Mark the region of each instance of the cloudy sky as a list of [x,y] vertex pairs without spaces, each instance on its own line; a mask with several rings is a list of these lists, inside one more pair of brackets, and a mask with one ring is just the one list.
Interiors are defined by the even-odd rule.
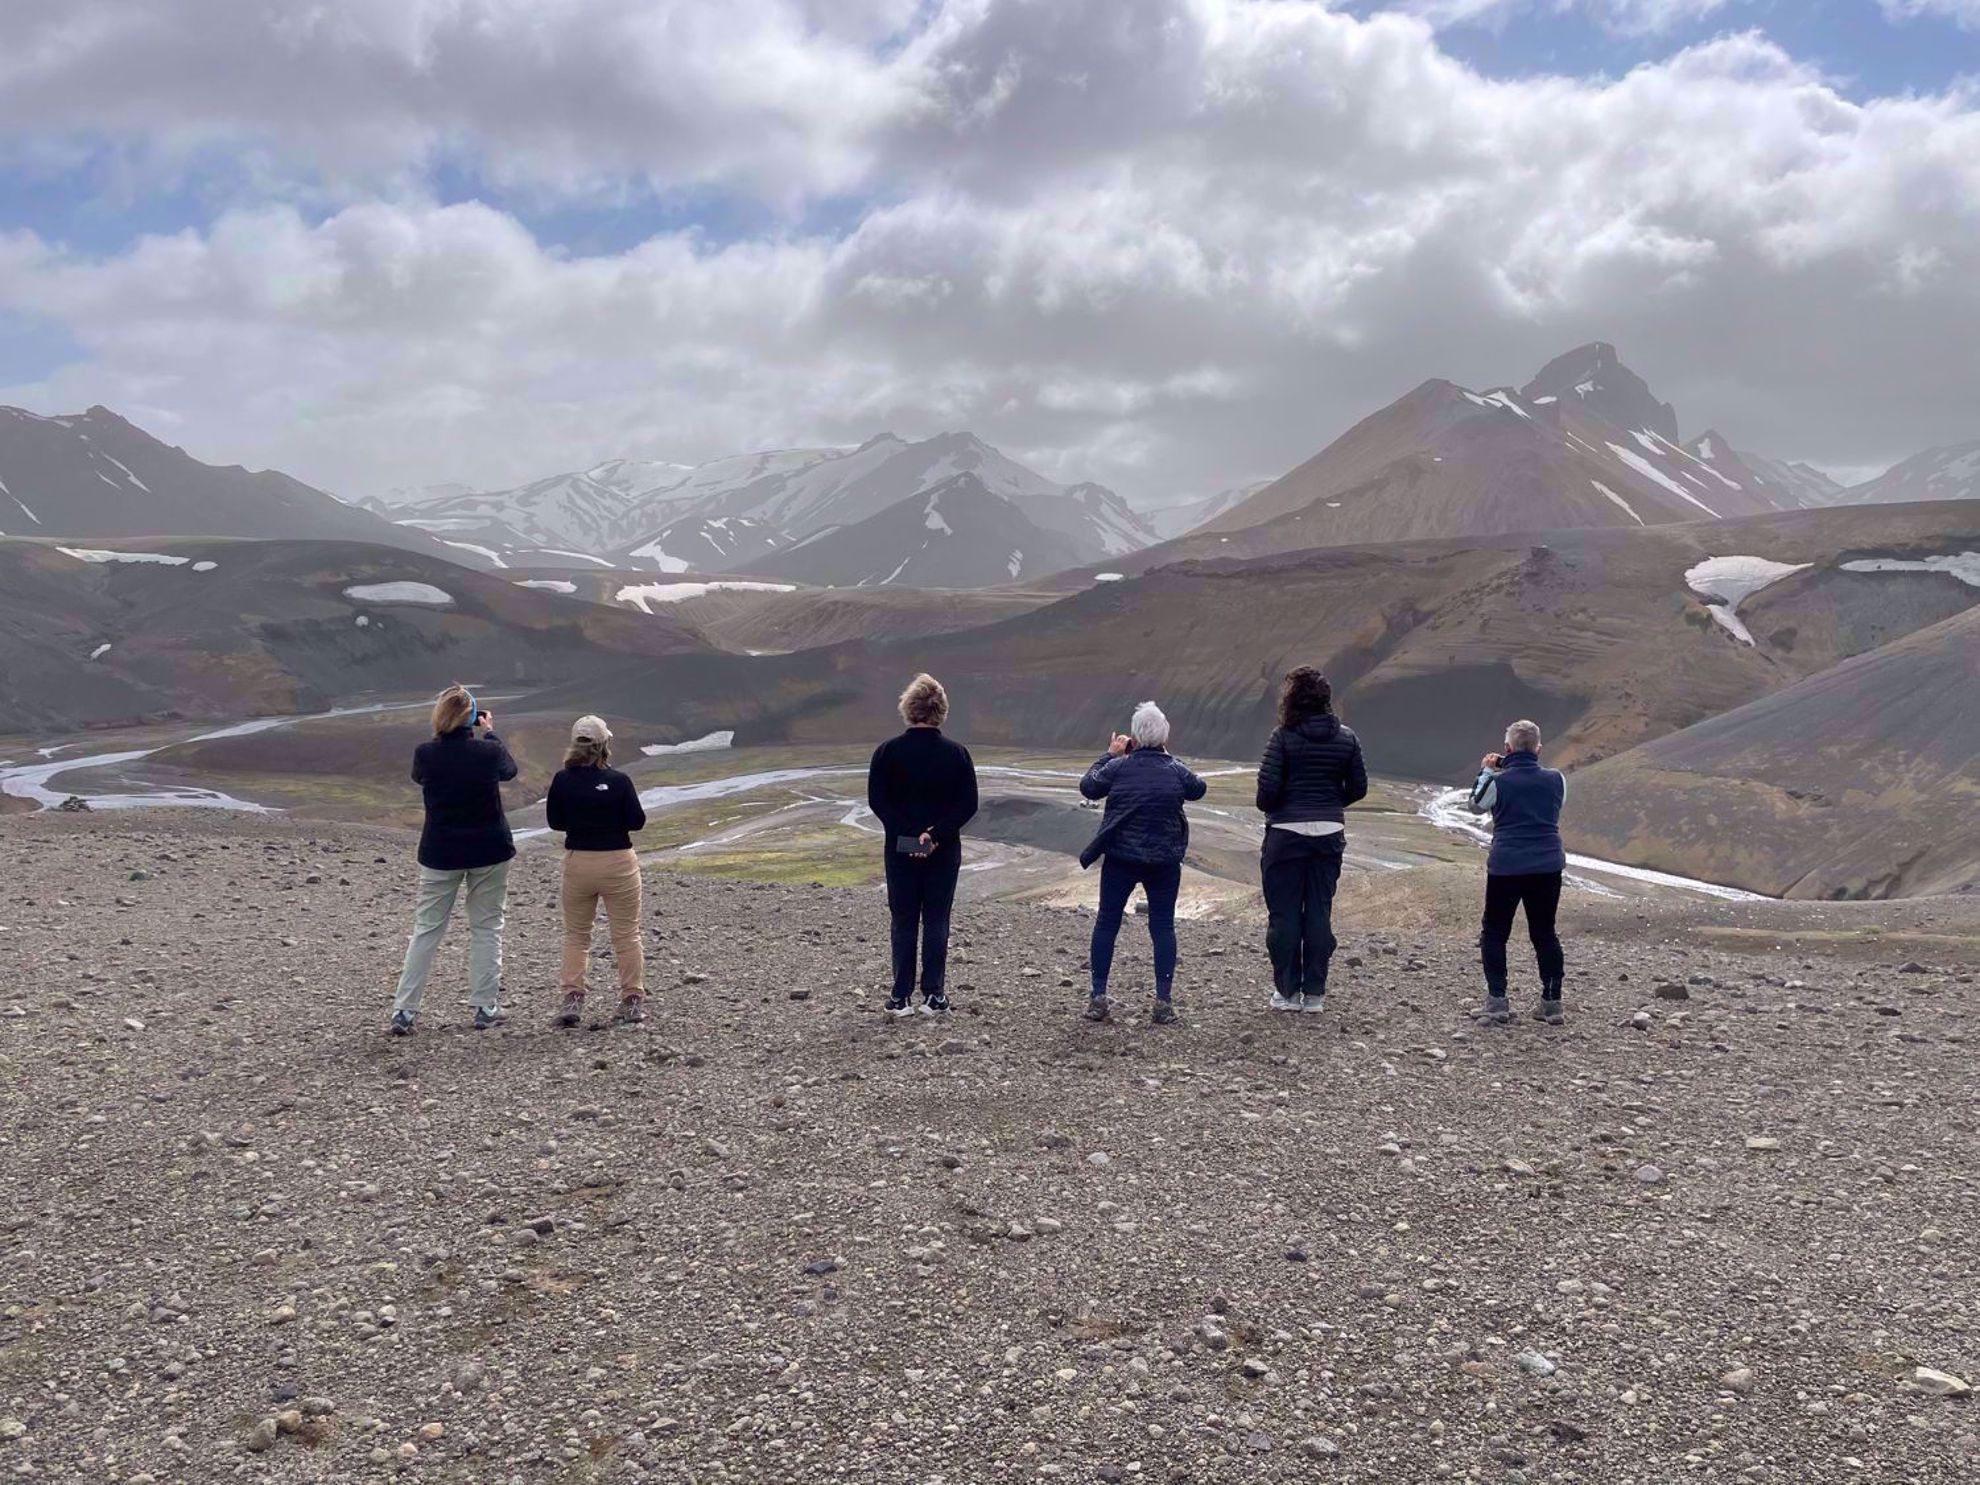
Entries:
[[495,486],[620,455],[695,460],[753,448],[971,428],[1056,477],[1099,479],[1140,500],[1170,498],[1279,473],[1426,377],[1515,384],[1569,345],[1606,338],[1680,410],[1688,435],[1714,424],[1746,448],[1858,470],[1980,433],[1980,0],[465,0],[8,0],[0,9],[0,400],[54,413],[101,401],[207,459],[274,466],[347,495],[445,479]]

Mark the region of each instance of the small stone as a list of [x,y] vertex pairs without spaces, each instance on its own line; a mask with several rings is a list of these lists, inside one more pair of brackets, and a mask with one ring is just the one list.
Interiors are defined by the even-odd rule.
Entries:
[[1227,1350],[1229,1343],[1228,1336],[1220,1327],[1207,1320],[1198,1325],[1197,1336],[1208,1349],[1217,1352]]
[[1745,1147],[1748,1151],[1759,1152],[1773,1152],[1781,1149],[1781,1143],[1779,1139],[1771,1137],[1748,1137],[1745,1142]]
[[806,1275],[816,1277],[827,1275],[838,1271],[839,1265],[835,1259],[826,1258],[813,1261],[807,1264],[804,1271]]
[[949,1038],[940,1043],[938,1047],[938,1055],[952,1056],[965,1054],[968,1050],[968,1046],[963,1040],[955,1038]]
[[1662,1169],[1654,1164],[1646,1164],[1637,1168],[1634,1173],[1635,1180],[1641,1184],[1648,1185],[1661,1184],[1665,1178],[1665,1174]]
[[1757,1386],[1754,1372],[1749,1368],[1742,1367],[1729,1372],[1719,1379],[1719,1385],[1722,1390],[1741,1395],[1750,1395]]
[[299,1409],[287,1409],[277,1415],[275,1420],[279,1434],[292,1435],[300,1431],[303,1424],[303,1415]]
[[1970,1396],[1972,1389],[1967,1381],[1955,1375],[1921,1365],[1915,1368],[1910,1378],[1913,1385],[1932,1396],[1951,1399],[1962,1399]]
[[265,1452],[274,1447],[278,1438],[278,1424],[275,1418],[264,1418],[252,1425],[243,1442],[245,1446],[250,1452],[259,1453]]
[[1298,1448],[1305,1457],[1316,1460],[1336,1457],[1339,1453],[1339,1447],[1332,1440],[1314,1435],[1303,1440]]
[[141,1032],[145,1030],[145,1023],[137,1017],[128,1017],[123,1020],[123,1025],[130,1030],[136,1032]]
[[308,1396],[301,1399],[300,1410],[305,1417],[312,1418],[329,1416],[337,1410],[332,1399],[322,1396]]
[[28,1432],[26,1424],[17,1418],[9,1417],[0,1417],[0,1442],[12,1442],[21,1439]]
[[1095,1168],[1103,1168],[1111,1164],[1111,1157],[1104,1152],[1096,1151],[1086,1156],[1086,1163]]
[[419,1428],[417,1436],[422,1442],[431,1443],[438,1442],[446,1436],[446,1427],[444,1423],[435,1421],[426,1423]]
[[1270,1453],[1273,1448],[1273,1441],[1270,1435],[1262,1431],[1252,1431],[1247,1438],[1247,1447],[1254,1453]]
[[1551,1376],[1557,1371],[1556,1364],[1544,1355],[1536,1351],[1529,1350],[1520,1353],[1516,1359],[1517,1365],[1524,1371],[1533,1376],[1543,1378]]
[[1267,1365],[1262,1359],[1255,1357],[1246,1357],[1241,1365],[1241,1370],[1244,1376],[1250,1379],[1257,1380],[1265,1377],[1269,1369]]
[[1656,998],[1667,1001],[1688,1001],[1690,997],[1689,989],[1683,984],[1667,981],[1656,985],[1653,992]]

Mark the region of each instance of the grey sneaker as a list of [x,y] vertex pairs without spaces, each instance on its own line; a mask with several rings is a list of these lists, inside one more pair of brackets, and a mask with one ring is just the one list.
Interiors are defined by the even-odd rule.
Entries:
[[1531,1019],[1552,1026],[1564,1025],[1564,1017],[1561,999],[1557,998],[1542,998],[1530,1013]]
[[910,998],[890,998],[885,1004],[885,1013],[894,1018],[904,1018],[913,1016],[915,1012],[914,1006]]
[[1108,1021],[1111,1013],[1111,1002],[1106,995],[1091,997],[1087,1007],[1083,1014],[1083,1019],[1097,1023]]
[[1154,1005],[1151,1017],[1152,1024],[1159,1025],[1178,1024],[1179,1017],[1172,1000],[1158,998]]
[[553,1024],[567,1028],[577,1027],[581,1023],[585,998],[584,991],[571,991],[565,993]]
[[1484,1025],[1510,1025],[1513,1019],[1509,1001],[1506,997],[1488,995],[1481,1010],[1475,1014],[1474,1019]]
[[1300,1012],[1303,1007],[1303,996],[1287,996],[1275,991],[1269,1003],[1270,1009],[1277,1012]]
[[506,1024],[508,1019],[507,1013],[498,1006],[476,1009],[473,1025],[475,1030],[480,1031],[497,1028]]
[[390,1035],[397,1037],[410,1037],[414,1031],[414,1014],[408,1011],[399,1011],[394,1013],[390,1025]]
[[614,1017],[615,1024],[634,1025],[643,1023],[646,1019],[643,995],[635,994],[622,997]]
[[1303,995],[1300,1008],[1303,1013],[1320,1013],[1325,1011],[1325,992],[1316,993],[1307,993]]

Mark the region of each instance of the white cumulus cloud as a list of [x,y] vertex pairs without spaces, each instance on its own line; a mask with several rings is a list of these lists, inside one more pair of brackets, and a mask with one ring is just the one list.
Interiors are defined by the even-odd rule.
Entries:
[[[0,157],[144,159],[210,188],[217,205],[197,226],[94,251],[26,226],[0,235],[0,309],[60,327],[82,356],[0,398],[54,411],[102,401],[206,457],[274,466],[347,494],[454,479],[489,486],[622,456],[695,460],[749,448],[969,427],[1061,479],[1097,478],[1135,496],[1171,496],[1276,475],[1427,376],[1501,384],[1577,342],[1608,339],[1685,415],[1767,453],[1861,466],[1976,434],[1969,372],[1980,321],[1980,106],[1965,92],[1854,101],[1758,35],[1730,35],[1608,79],[1490,80],[1450,59],[1421,18],[1351,15],[1301,0],[736,1],[720,6],[624,0],[409,0],[213,7],[190,0],[19,0],[0,14]],[[562,247],[535,207],[621,201],[627,223],[654,222],[680,192],[707,192],[755,217],[735,232],[648,225],[622,247]],[[505,185],[483,202],[441,199],[442,166]]]

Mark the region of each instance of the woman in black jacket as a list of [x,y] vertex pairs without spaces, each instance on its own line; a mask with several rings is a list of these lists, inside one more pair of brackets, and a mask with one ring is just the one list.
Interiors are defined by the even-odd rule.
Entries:
[[464,890],[471,934],[470,961],[471,997],[477,1031],[503,1024],[507,1017],[499,1005],[506,878],[515,850],[498,786],[517,777],[517,765],[493,729],[493,714],[480,709],[470,691],[457,683],[438,695],[431,716],[433,738],[417,747],[410,777],[422,787],[425,817],[418,850],[419,884],[414,924],[395,998],[391,1029],[393,1035],[410,1035],[436,951],[457,896]]
[[615,1021],[633,1025],[645,1020],[641,930],[642,882],[638,859],[629,837],[646,826],[646,816],[636,788],[625,774],[609,766],[611,732],[602,719],[589,714],[575,722],[563,767],[553,780],[545,803],[548,828],[565,833],[565,856],[561,894],[563,934],[558,1025],[574,1028],[582,1019],[591,938],[600,901],[605,905],[618,980],[619,1004]]
[[1270,1003],[1273,1010],[1318,1012],[1324,1008],[1329,964],[1336,947],[1330,918],[1344,854],[1346,808],[1367,796],[1367,778],[1358,737],[1333,714],[1330,682],[1319,671],[1302,665],[1285,675],[1279,702],[1279,725],[1270,736],[1258,774],[1256,805],[1268,818],[1260,861],[1269,920],[1267,942],[1276,984]]
[[921,673],[904,690],[897,705],[907,730],[877,747],[869,768],[868,805],[884,830],[885,879],[891,922],[892,988],[887,1010],[894,1016],[911,1015],[918,942],[924,1011],[933,1015],[947,1012],[946,968],[951,916],[962,861],[961,830],[978,812],[978,784],[969,750],[941,734],[950,707],[945,689],[932,677]]

